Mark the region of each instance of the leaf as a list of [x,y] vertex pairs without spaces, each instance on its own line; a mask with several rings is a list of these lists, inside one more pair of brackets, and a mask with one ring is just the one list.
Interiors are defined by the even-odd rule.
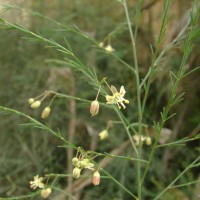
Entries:
[[178,97],[175,98],[175,96],[171,105],[172,106],[173,106],[178,103],[184,99],[183,97],[185,94],[185,92],[181,93]]

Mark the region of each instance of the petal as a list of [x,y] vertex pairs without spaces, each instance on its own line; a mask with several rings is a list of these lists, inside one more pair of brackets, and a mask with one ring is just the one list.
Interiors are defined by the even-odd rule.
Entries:
[[115,88],[112,84],[111,87],[111,91],[113,94],[113,95],[119,92],[117,90],[116,88],[116,86]]
[[123,97],[124,96],[126,92],[123,85],[122,87],[121,85],[120,92],[120,96]]
[[113,96],[106,95],[106,99],[108,104],[114,104],[115,102],[115,100]]

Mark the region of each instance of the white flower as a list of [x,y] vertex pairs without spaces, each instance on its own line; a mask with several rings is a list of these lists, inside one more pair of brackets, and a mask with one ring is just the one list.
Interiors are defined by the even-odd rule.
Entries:
[[37,174],[35,177],[34,175],[34,180],[32,181],[30,181],[30,186],[32,189],[36,189],[37,187],[40,188],[44,188],[44,183],[42,183],[43,179],[43,178],[38,176]]
[[126,106],[124,105],[124,101],[127,105],[129,102],[128,100],[124,98],[124,96],[126,92],[123,85],[122,87],[121,85],[120,92],[118,92],[116,88],[113,86],[111,86],[111,91],[113,95],[112,96],[106,95],[107,104],[117,104],[118,108],[121,109],[121,105],[125,110]]

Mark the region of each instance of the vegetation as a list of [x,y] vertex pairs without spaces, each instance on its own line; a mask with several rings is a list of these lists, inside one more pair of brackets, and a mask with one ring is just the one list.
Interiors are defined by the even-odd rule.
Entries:
[[200,117],[199,102],[199,37],[200,31],[199,24],[200,6],[198,1],[145,0],[130,1],[126,0],[98,1],[87,0],[81,1],[54,1],[50,4],[46,1],[32,1],[14,4],[3,4],[1,12],[0,25],[1,44],[0,65],[1,96],[0,101],[1,130],[0,139],[1,154],[0,159],[0,199],[42,199],[46,198],[55,200],[70,199],[81,199],[86,200],[95,199],[110,200],[131,199],[146,200],[153,199],[199,199],[199,165],[200,161],[199,150],[200,128],[199,121]]

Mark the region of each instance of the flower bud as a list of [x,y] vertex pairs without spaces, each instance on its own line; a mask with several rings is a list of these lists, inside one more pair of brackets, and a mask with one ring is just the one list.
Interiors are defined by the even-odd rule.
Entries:
[[75,166],[77,166],[79,161],[80,160],[76,157],[75,156],[72,160],[72,164]]
[[47,189],[42,189],[41,192],[41,196],[44,198],[48,198],[52,191],[51,188],[45,188]]
[[105,49],[108,53],[110,53],[114,51],[114,50],[110,44],[106,46]]
[[35,101],[34,100],[33,98],[29,98],[28,103],[31,104]]
[[92,169],[94,165],[95,164],[91,163],[89,159],[84,159],[80,161],[79,165],[81,169],[87,168],[88,169]]
[[133,137],[133,138],[135,141],[135,145],[138,146],[139,145],[139,141],[140,139],[138,135],[136,133]]
[[150,137],[146,137],[146,145],[151,145],[152,143],[152,141]]
[[99,46],[101,49],[104,45],[104,43],[102,42],[101,43],[100,41]]
[[125,103],[128,104],[129,104],[129,100],[125,99]]
[[35,109],[39,107],[41,105],[41,101],[36,101],[31,104],[31,108]]
[[99,103],[96,99],[95,101],[92,101],[90,108],[90,112],[92,116],[94,116],[98,114],[99,110]]
[[108,131],[106,130],[104,130],[99,133],[100,140],[103,140],[107,138],[108,136]]
[[73,169],[73,176],[76,180],[77,179],[80,177],[81,169],[76,167]]
[[48,117],[50,113],[51,110],[50,107],[45,107],[41,115],[41,118],[44,119]]
[[97,170],[96,173],[95,171],[92,178],[92,182],[95,186],[100,184],[100,174]]

